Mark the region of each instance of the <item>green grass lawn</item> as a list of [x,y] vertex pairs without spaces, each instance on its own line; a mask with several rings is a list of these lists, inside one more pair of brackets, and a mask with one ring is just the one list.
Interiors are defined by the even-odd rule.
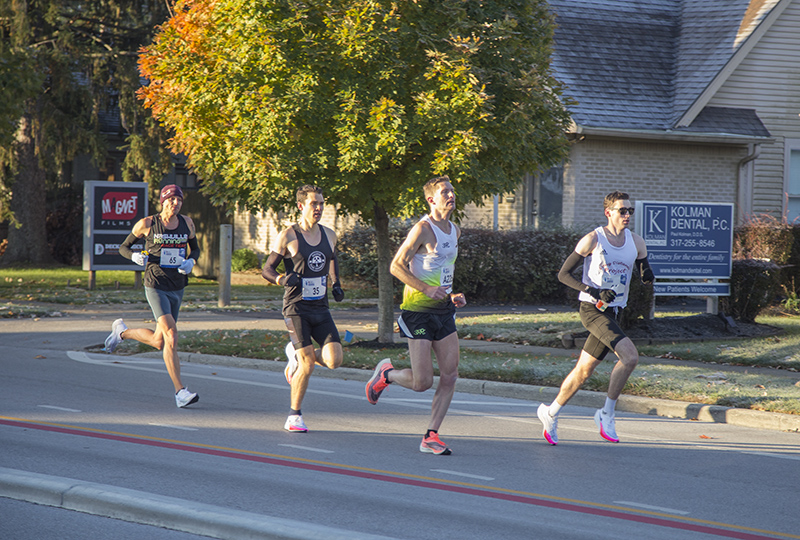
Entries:
[[[77,267],[43,268],[0,268],[0,300],[15,302],[37,302],[75,305],[145,303],[143,289],[135,290],[135,271],[99,271],[95,273],[95,287],[89,290],[89,273]],[[231,304],[224,309],[276,309],[270,303],[281,300],[284,288],[264,283],[256,285],[232,285],[231,290]],[[204,309],[218,309],[219,285],[216,280],[199,278],[191,275],[184,293],[184,310]],[[350,307],[360,299],[377,297],[376,291],[360,283],[344,281],[348,296],[338,307]],[[12,315],[6,310],[4,316],[29,315],[36,311],[32,308]]]

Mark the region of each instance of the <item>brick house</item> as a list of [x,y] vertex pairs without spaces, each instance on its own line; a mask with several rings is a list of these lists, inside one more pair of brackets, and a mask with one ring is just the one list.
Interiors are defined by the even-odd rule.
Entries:
[[486,213],[496,208],[500,228],[537,227],[542,217],[582,229],[603,221],[601,200],[612,189],[627,191],[633,198],[734,203],[739,223],[749,215],[765,213],[794,221],[800,214],[800,0],[550,0],[557,24],[553,65],[557,78],[568,86],[565,94],[579,103],[571,108],[573,124],[570,134],[573,144],[569,161],[561,167],[525,179],[515,194],[470,215],[486,219]]

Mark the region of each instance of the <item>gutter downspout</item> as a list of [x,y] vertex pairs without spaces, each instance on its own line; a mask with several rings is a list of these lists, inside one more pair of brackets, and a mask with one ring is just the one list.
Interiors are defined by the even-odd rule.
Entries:
[[743,223],[747,217],[752,213],[752,201],[753,175],[751,163],[760,156],[761,148],[761,144],[748,144],[748,151],[750,153],[740,160],[738,165],[737,200],[738,213],[737,218],[738,223]]
[[495,194],[493,197],[493,230],[496,231],[499,229],[499,195]]

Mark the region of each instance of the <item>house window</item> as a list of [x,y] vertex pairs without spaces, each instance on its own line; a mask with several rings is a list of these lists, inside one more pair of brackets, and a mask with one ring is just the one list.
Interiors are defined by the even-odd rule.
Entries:
[[784,170],[787,201],[786,216],[789,223],[795,222],[800,216],[800,139],[786,139],[785,144],[785,163]]
[[175,183],[184,189],[194,190],[200,186],[196,175],[188,170],[186,167],[180,164],[176,164],[175,169]]
[[563,184],[564,168],[562,164],[536,175],[533,179],[531,194],[532,198],[531,204],[532,226],[536,230],[553,227],[561,224],[562,218],[563,192]]

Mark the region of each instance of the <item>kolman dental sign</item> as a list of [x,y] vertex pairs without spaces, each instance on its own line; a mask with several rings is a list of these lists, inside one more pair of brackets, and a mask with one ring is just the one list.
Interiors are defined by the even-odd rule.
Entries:
[[[647,246],[649,261],[657,280],[653,287],[656,296],[726,296],[730,294],[729,283],[718,283],[718,279],[730,279],[732,263],[733,223],[734,209],[731,203],[676,202],[636,201],[636,231],[644,239]],[[670,279],[695,280],[691,282],[665,282]]]

